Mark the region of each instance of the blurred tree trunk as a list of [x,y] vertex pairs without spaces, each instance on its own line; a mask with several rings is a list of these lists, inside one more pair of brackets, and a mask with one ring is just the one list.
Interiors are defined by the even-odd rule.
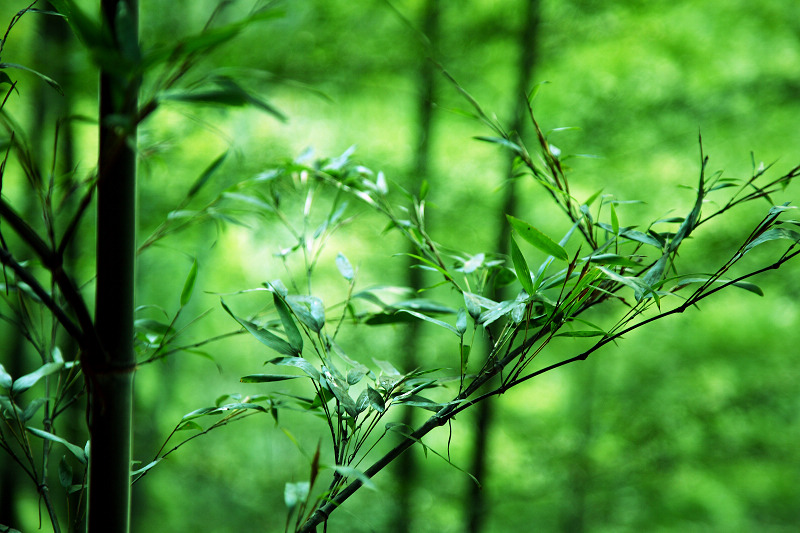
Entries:
[[[89,423],[91,446],[89,465],[88,533],[113,533],[129,531],[130,513],[130,476],[133,376],[135,361],[133,346],[133,306],[135,242],[136,113],[139,79],[126,74],[100,71],[100,133],[97,204],[97,264],[95,326],[102,349],[85,355],[86,372],[90,387]],[[101,0],[102,13],[115,45],[123,56],[138,48],[138,0]],[[114,126],[112,116],[130,119],[126,127]]]
[[[420,70],[418,85],[419,96],[417,113],[418,118],[416,150],[412,180],[409,186],[410,191],[419,192],[422,184],[429,176],[430,149],[432,132],[435,66],[429,59],[434,53],[433,48],[438,38],[439,24],[440,0],[426,0],[421,22],[421,30],[428,41]],[[418,467],[417,458],[413,453],[406,452],[399,457],[395,468],[398,492],[396,516],[392,523],[395,533],[407,533],[411,531],[413,495],[416,484]],[[412,370],[418,366],[417,355],[419,348],[420,321],[413,321],[409,324],[404,344],[406,368]],[[412,268],[414,262],[411,258],[407,269],[408,275],[406,283],[415,293],[423,288],[422,269]],[[414,409],[407,408],[402,422],[414,428]]]
[[[531,89],[532,72],[536,53],[537,34],[540,15],[539,0],[525,0],[525,18],[519,36],[518,84],[514,96],[515,105],[510,130],[518,132],[521,137],[525,127],[527,110],[525,97]],[[479,402],[475,409],[474,438],[472,451],[473,455],[470,472],[487,487],[486,482],[488,478],[487,459],[489,452],[489,444],[488,440],[491,430],[494,401]],[[497,249],[504,254],[510,254],[509,240],[511,231],[504,215],[514,213],[516,209],[516,186],[512,178],[513,158],[509,161],[508,177],[498,221]],[[487,511],[486,504],[486,495],[483,488],[470,481],[465,502],[466,531],[477,533],[483,530]],[[492,298],[497,301],[504,299],[503,290],[496,288]]]
[[565,458],[566,471],[565,504],[562,509],[561,520],[561,531],[572,533],[580,533],[586,530],[586,504],[587,496],[590,490],[591,470],[591,462],[588,456],[588,451],[592,438],[593,414],[593,404],[595,384],[595,366],[591,360],[579,368],[574,369],[572,386],[573,390],[571,406],[565,420],[574,421],[575,427],[575,440]]

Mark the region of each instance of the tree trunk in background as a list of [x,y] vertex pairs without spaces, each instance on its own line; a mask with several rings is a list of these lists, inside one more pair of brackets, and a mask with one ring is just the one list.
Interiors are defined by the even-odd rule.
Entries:
[[[89,533],[128,532],[130,519],[130,475],[133,375],[135,364],[133,345],[133,306],[135,239],[136,128],[133,119],[136,113],[139,79],[100,71],[100,132],[97,209],[97,266],[95,323],[102,351],[87,354],[87,378],[90,384],[90,403],[89,422],[91,446],[89,469],[88,521]],[[102,12],[118,50],[130,50],[138,47],[138,0],[101,0]],[[111,124],[109,119],[113,114],[131,119],[131,124],[125,132]]]
[[580,533],[586,531],[586,500],[590,490],[591,470],[591,463],[587,453],[592,439],[593,411],[596,369],[591,360],[572,371],[572,395],[569,413],[565,416],[565,420],[574,422],[577,427],[576,438],[565,458],[566,474],[565,500],[567,504],[563,505],[561,513],[561,532]]
[[[422,63],[418,83],[419,96],[418,109],[417,148],[412,179],[408,189],[415,193],[419,192],[422,182],[429,177],[429,158],[432,130],[435,66],[428,60],[436,43],[439,29],[439,0],[426,0],[421,23],[421,30],[427,38],[429,45]],[[398,492],[396,514],[392,524],[395,533],[409,533],[413,515],[412,508],[418,468],[416,456],[408,451],[398,458],[395,468]],[[404,345],[406,370],[412,370],[418,366],[417,354],[419,347],[420,321],[414,320],[409,325]],[[423,278],[421,269],[411,267],[414,263],[413,258],[406,269],[408,273],[407,284],[415,293],[423,287]],[[414,428],[414,408],[406,408],[402,422]]]
[[[474,438],[470,471],[483,485],[482,489],[470,480],[465,505],[466,531],[477,533],[483,530],[487,511],[485,490],[488,477],[487,460],[489,452],[489,439],[494,405],[494,401],[482,401],[475,408]],[[532,74],[536,48],[537,33],[540,15],[539,0],[526,0],[524,22],[520,33],[518,73],[518,83],[515,94],[515,106],[510,129],[522,135],[526,122],[527,103],[523,100],[531,89]],[[516,194],[515,183],[511,178],[513,163],[513,158],[509,165],[508,176],[509,180],[506,186],[501,210],[498,217],[499,226],[497,238],[498,250],[505,254],[510,254],[509,240],[511,230],[504,215],[514,213],[516,208]],[[497,302],[505,298],[501,289],[495,289],[493,297]]]

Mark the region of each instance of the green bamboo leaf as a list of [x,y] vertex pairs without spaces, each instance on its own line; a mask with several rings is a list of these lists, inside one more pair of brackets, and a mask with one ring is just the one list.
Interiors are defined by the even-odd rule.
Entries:
[[663,254],[659,259],[645,274],[642,279],[644,283],[650,287],[655,286],[663,277],[669,254]]
[[7,68],[12,68],[25,71],[30,73],[38,77],[44,81],[54,89],[60,94],[63,95],[64,93],[62,88],[56,81],[42,73],[30,68],[23,65],[18,64],[14,63],[0,63],[0,70]]
[[155,466],[161,461],[163,457],[152,461],[143,467],[134,471],[131,471],[131,476],[138,476],[151,469]]
[[0,385],[3,389],[7,389],[11,388],[13,380],[10,374],[8,374],[2,364],[0,364]]
[[786,239],[794,241],[796,244],[800,239],[800,233],[796,232],[796,231],[784,228],[774,228],[764,232],[746,246],[744,251],[746,252],[759,245],[773,240]]
[[64,489],[68,489],[72,486],[73,482],[73,471],[70,465],[66,460],[66,456],[64,454],[59,462],[58,468],[59,480],[60,484]]
[[225,311],[232,317],[260,342],[265,345],[282,354],[290,356],[294,356],[296,353],[295,349],[286,341],[268,331],[244,319],[237,317],[226,305],[221,298],[221,303]]
[[14,394],[19,394],[29,389],[37,383],[42,378],[60,371],[64,366],[64,362],[60,363],[47,363],[35,371],[25,375],[15,380],[14,381],[11,389]]
[[325,323],[325,315],[324,306],[321,300],[315,296],[290,295],[285,297],[286,302],[299,320],[313,331],[317,333],[320,333]]
[[462,306],[457,313],[456,328],[460,335],[464,336],[463,335],[466,330],[467,326],[467,312]]
[[540,250],[559,259],[566,261],[568,260],[568,255],[565,249],[546,235],[528,223],[514,217],[510,215],[506,215],[506,217],[513,228],[521,237]]
[[370,478],[360,471],[352,467],[343,465],[324,465],[327,467],[337,472],[346,478],[350,477],[354,477],[362,482],[362,486],[368,489],[377,491],[377,488]]
[[380,392],[369,386],[367,386],[366,392],[369,405],[379,412],[383,413],[385,410],[385,403],[383,397]]
[[203,172],[194,182],[187,193],[186,198],[189,199],[193,198],[205,185],[221,166],[225,160],[228,154],[228,150],[216,158]]
[[517,154],[522,154],[523,152],[522,148],[518,144],[514,143],[507,139],[498,137],[476,136],[472,138],[477,140],[500,145],[511,150],[513,152]]
[[278,312],[290,345],[295,351],[295,355],[301,355],[303,348],[303,338],[295,323],[291,312],[281,297],[277,292],[273,292],[273,299],[275,307]]
[[576,331],[572,331],[559,333],[554,336],[559,337],[571,337],[582,338],[591,337],[604,336],[606,335],[603,331],[589,330],[580,330]]
[[176,431],[180,431],[197,430],[202,431],[203,427],[199,424],[195,422],[190,420],[182,424],[178,427]]
[[295,379],[299,378],[302,376],[290,375],[259,374],[252,374],[240,378],[240,382],[245,383],[257,383],[272,382]]
[[641,266],[640,263],[633,260],[628,256],[623,256],[615,254],[597,254],[599,255],[594,255],[587,258],[591,263],[632,267],[637,267]]
[[301,482],[286,482],[284,490],[284,502],[287,507],[289,515],[291,515],[299,503],[305,502],[310,491],[310,482],[306,481]]
[[354,271],[352,266],[347,258],[341,253],[338,253],[335,261],[338,269],[342,276],[348,281],[352,281],[354,276]]
[[457,335],[460,335],[457,329],[451,325],[447,323],[437,319],[432,318],[417,312],[406,309],[401,309],[398,311],[410,314],[420,319],[434,324],[438,326],[442,327],[451,331]]
[[183,307],[187,305],[193,293],[194,288],[197,275],[198,265],[196,258],[193,262],[192,266],[184,284],[180,299],[180,306]]
[[302,370],[310,377],[316,381],[319,381],[320,377],[319,371],[305,359],[301,357],[283,357],[281,358],[276,358],[268,361],[264,364],[271,364],[283,366],[293,366]]
[[615,235],[619,233],[619,223],[616,211],[614,205],[614,203],[610,203],[610,214],[611,220],[612,230]]
[[510,240],[510,247],[512,259],[517,276],[524,290],[530,295],[534,294],[533,284],[530,271],[526,260],[512,236]]
[[83,449],[69,442],[64,439],[53,434],[33,427],[27,426],[26,429],[33,434],[41,438],[64,445],[82,464],[86,464],[87,460],[86,454],[85,454]]
[[21,417],[23,422],[27,422],[28,421],[35,416],[36,412],[40,409],[42,405],[47,402],[47,398],[37,398],[30,402],[28,406],[25,409]]

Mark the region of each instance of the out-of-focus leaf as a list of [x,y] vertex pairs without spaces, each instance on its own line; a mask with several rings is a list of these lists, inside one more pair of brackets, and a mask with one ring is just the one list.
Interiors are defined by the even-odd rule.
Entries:
[[362,472],[352,467],[343,465],[326,465],[327,467],[332,469],[345,477],[354,477],[360,480],[363,486],[371,490],[377,490],[376,486],[369,477],[368,477]]
[[484,263],[485,257],[485,253],[478,253],[465,262],[463,266],[459,269],[456,269],[466,274],[472,273],[480,267]]
[[518,145],[504,138],[496,137],[479,136],[475,136],[474,139],[490,143],[497,144],[506,148],[510,150],[516,154],[522,154],[523,152],[522,148]]
[[64,366],[64,362],[60,363],[47,363],[35,371],[20,377],[13,382],[12,391],[15,394],[19,394],[27,390],[36,384],[40,379],[60,371]]
[[22,421],[26,422],[30,420],[47,400],[46,398],[37,398],[32,400],[25,409],[22,416]]
[[66,459],[65,455],[60,459],[58,467],[59,481],[63,488],[68,489],[72,486],[73,478],[73,471]]
[[186,198],[189,199],[194,198],[198,192],[199,192],[222,165],[228,154],[228,150],[216,158],[203,172],[194,182],[187,193]]
[[2,364],[0,364],[0,387],[7,389],[11,388],[13,380],[10,374],[8,374]]
[[287,482],[284,489],[284,501],[290,515],[298,505],[306,500],[309,494],[310,488],[310,484],[307,480],[300,482]]
[[187,305],[192,296],[196,280],[198,267],[196,258],[193,263],[189,273],[185,281],[182,291],[180,299],[180,304],[182,308]]
[[86,464],[87,459],[83,449],[69,442],[64,439],[53,434],[33,427],[28,426],[27,430],[33,434],[41,438],[64,445],[82,464]]
[[172,90],[161,95],[161,99],[166,100],[237,107],[251,105],[264,111],[282,121],[286,121],[287,117],[275,107],[264,100],[256,96],[229,77],[216,77],[213,81],[217,88],[194,91]]
[[565,249],[546,235],[528,223],[509,215],[505,215],[507,219],[516,232],[524,239],[537,248],[546,253],[564,261],[568,261],[568,255]]
[[138,319],[134,321],[134,325],[137,329],[150,332],[162,336],[175,333],[175,329],[167,324],[151,319]]
[[466,311],[463,307],[458,310],[456,324],[456,328],[460,335],[464,336],[463,335],[466,330],[467,326],[467,315]]
[[336,265],[339,271],[344,278],[349,281],[352,281],[354,276],[354,271],[352,266],[347,258],[340,252],[335,259]]

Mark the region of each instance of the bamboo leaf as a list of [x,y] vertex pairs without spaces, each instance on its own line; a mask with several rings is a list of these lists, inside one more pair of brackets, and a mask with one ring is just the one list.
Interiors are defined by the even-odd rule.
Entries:
[[237,317],[226,305],[221,298],[221,303],[225,311],[232,317],[260,342],[274,350],[282,354],[290,356],[294,356],[296,353],[295,349],[286,341],[268,331],[244,319]]
[[11,389],[14,394],[19,394],[29,389],[37,383],[42,378],[57,372],[61,370],[64,366],[64,363],[56,363],[47,363],[35,371],[25,375],[15,380],[14,381]]
[[265,364],[271,364],[283,366],[293,366],[302,370],[310,377],[316,381],[319,381],[320,375],[319,371],[305,359],[301,357],[283,357],[281,358],[276,358],[266,362]]
[[240,382],[245,383],[257,383],[272,382],[296,379],[303,376],[289,375],[261,374],[252,374],[240,378]]
[[86,464],[87,458],[83,449],[69,442],[64,439],[53,434],[33,427],[28,426],[26,429],[33,434],[41,438],[64,445],[82,464]]
[[10,374],[8,374],[2,364],[0,364],[0,387],[7,389],[11,388],[13,380]]
[[352,281],[354,276],[354,271],[352,266],[349,261],[342,253],[338,253],[335,261],[338,269],[342,276],[348,281]]
[[447,323],[437,319],[432,318],[417,312],[406,309],[401,309],[398,311],[410,314],[420,319],[434,324],[438,326],[442,327],[451,331],[457,335],[460,335],[457,329],[451,325]]
[[198,268],[198,264],[196,258],[193,262],[192,266],[184,284],[180,299],[180,306],[183,307],[187,305],[190,300],[193,293],[194,288],[197,275]]
[[530,295],[534,294],[533,284],[530,271],[526,260],[512,236],[509,243],[512,259],[517,276],[524,290]]
[[281,297],[277,292],[273,292],[273,299],[276,310],[277,310],[285,332],[290,345],[298,356],[302,353],[303,347],[303,338],[295,323],[291,312]]
[[42,73],[30,68],[23,65],[18,64],[14,63],[0,63],[0,70],[7,68],[12,68],[25,71],[30,73],[38,77],[44,81],[54,89],[60,94],[62,95],[64,94],[63,90],[60,85],[56,81]]
[[528,223],[514,217],[510,215],[506,215],[506,217],[513,228],[521,237],[540,250],[559,259],[566,261],[568,260],[568,255],[565,249],[545,234]]

